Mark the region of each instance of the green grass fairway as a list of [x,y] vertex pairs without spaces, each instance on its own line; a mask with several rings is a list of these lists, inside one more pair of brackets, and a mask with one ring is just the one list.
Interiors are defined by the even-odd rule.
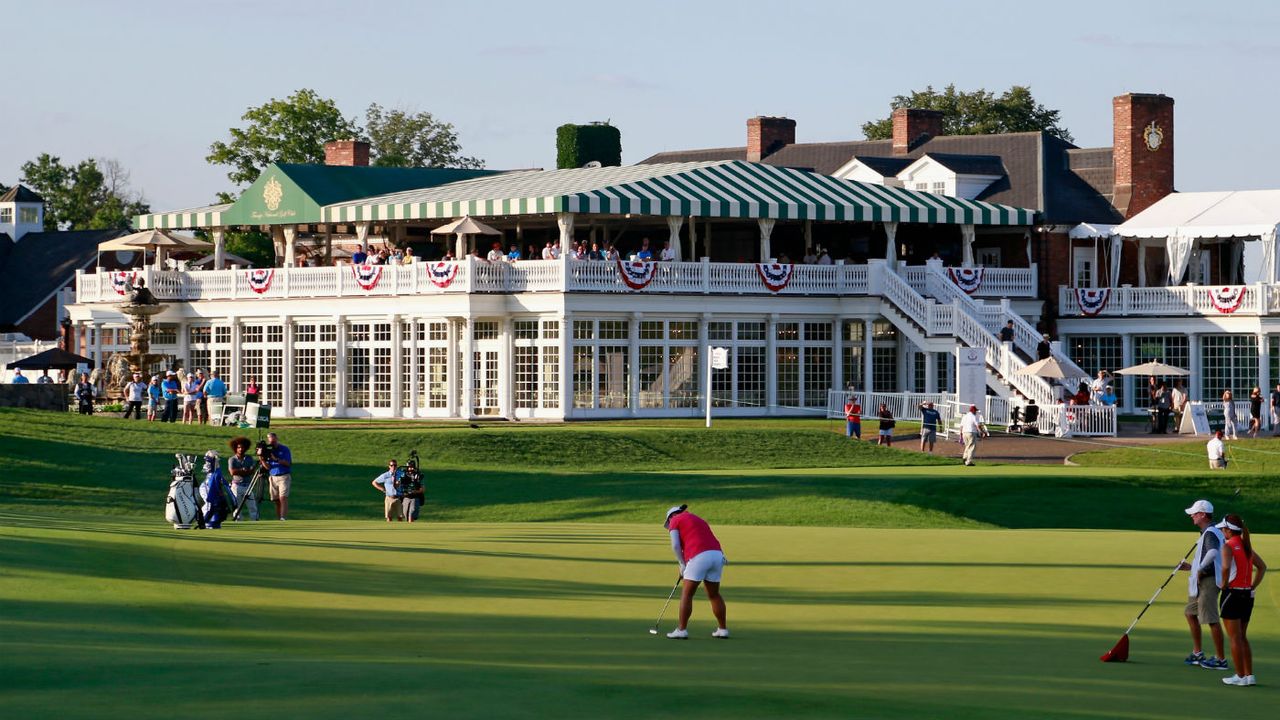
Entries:
[[[378,522],[329,521],[243,524],[215,532],[173,531],[155,520],[0,514],[0,705],[6,718],[268,717],[627,718],[697,717],[1050,718],[1184,718],[1191,707],[1236,718],[1274,717],[1280,685],[1280,616],[1274,579],[1263,586],[1253,624],[1259,688],[1226,688],[1219,673],[1181,665],[1189,644],[1181,612],[1185,581],[1176,579],[1134,633],[1132,662],[1111,666],[1098,662],[1193,539],[1192,533],[1022,530],[894,530],[718,526],[730,560],[724,584],[734,638],[712,641],[708,608],[699,597],[688,643],[648,635],[676,570],[660,524],[466,523],[386,526]],[[1278,564],[1280,545],[1271,537],[1256,537],[1259,551]],[[699,507],[714,521],[716,506]]]

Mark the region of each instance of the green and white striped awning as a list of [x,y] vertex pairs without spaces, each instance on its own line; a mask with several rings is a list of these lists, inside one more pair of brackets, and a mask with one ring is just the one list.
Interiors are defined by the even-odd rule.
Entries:
[[505,174],[326,206],[321,210],[324,222],[410,220],[542,214],[562,212],[593,214],[627,214],[721,218],[809,219],[819,221],[894,221],[920,223],[1030,226],[1035,218],[1032,210],[834,178],[808,171],[740,161],[718,161],[521,172]]
[[134,226],[137,230],[160,229],[185,229],[215,227],[221,225],[221,213],[232,206],[228,203],[163,213],[155,213],[136,216]]

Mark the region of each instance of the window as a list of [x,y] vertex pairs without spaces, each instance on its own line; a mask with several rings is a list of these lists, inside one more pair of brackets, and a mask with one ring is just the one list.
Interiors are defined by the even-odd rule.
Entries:
[[1068,350],[1070,358],[1091,376],[1095,376],[1099,370],[1113,371],[1123,367],[1122,340],[1121,336],[1071,336],[1068,340]]
[[1223,391],[1230,389],[1237,400],[1247,399],[1249,392],[1258,381],[1257,337],[1253,335],[1206,335],[1201,338],[1202,358],[1201,379],[1201,397],[1207,401],[1220,400]]
[[629,406],[629,346],[601,346],[597,353],[598,365],[599,408],[625,408]]
[[1082,288],[1091,288],[1096,287],[1095,260],[1095,252],[1093,248],[1075,247],[1073,251],[1072,279],[1075,287]]
[[0,208],[0,223],[9,224],[13,222],[13,213],[12,208],[5,207],[7,208]]
[[1001,248],[989,248],[979,248],[975,251],[977,258],[977,264],[982,267],[1000,267],[1002,260],[1002,253]]
[[947,195],[946,189],[946,185],[945,181],[933,181],[931,188],[931,192],[934,194],[943,195]]
[[767,373],[766,360],[766,347],[739,347],[735,349],[736,362],[734,367],[737,379],[737,404],[741,407],[761,408],[765,406]]
[[916,191],[927,192],[929,189],[929,184],[926,182],[917,182],[913,184]]
[[898,364],[898,350],[896,346],[875,346],[872,353],[873,392],[895,392],[899,391]]
[[[591,408],[594,404],[593,370],[595,347],[588,345],[574,345],[573,350],[572,380],[573,384],[573,403],[575,408]],[[575,321],[575,335],[580,323]]]
[[776,352],[776,404],[784,408],[799,407],[799,349],[794,347],[777,347]]
[[683,347],[670,347],[668,357],[669,407],[697,407],[699,390],[698,349],[695,345]]
[[663,407],[665,392],[665,348],[659,344],[654,346],[643,346],[639,349],[640,357],[639,380],[639,407],[644,408],[658,408]]
[[804,405],[808,407],[826,407],[827,393],[831,386],[832,359],[831,354],[832,350],[829,346],[810,346],[804,348]]

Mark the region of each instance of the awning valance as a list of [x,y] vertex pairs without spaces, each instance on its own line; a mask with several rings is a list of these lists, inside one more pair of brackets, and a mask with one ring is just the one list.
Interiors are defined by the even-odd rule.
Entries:
[[221,214],[232,206],[228,203],[163,213],[155,213],[137,216],[134,223],[134,227],[139,230],[160,229],[180,229],[198,227],[213,227],[221,224]]
[[1115,228],[1116,233],[1126,237],[1143,238],[1179,236],[1190,239],[1260,237],[1272,232],[1280,222],[1280,190],[1260,190],[1255,191],[1195,192],[1170,194]]

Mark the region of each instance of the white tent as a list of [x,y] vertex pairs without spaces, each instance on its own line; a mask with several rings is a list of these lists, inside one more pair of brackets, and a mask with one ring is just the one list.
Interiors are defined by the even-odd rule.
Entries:
[[[1275,248],[1277,229],[1280,224],[1280,190],[1213,192],[1175,193],[1167,196],[1114,229],[1116,233],[1126,238],[1165,238],[1169,262],[1169,285],[1181,283],[1189,264],[1194,244],[1198,241],[1258,240],[1260,248],[1246,262],[1254,279],[1274,283],[1277,278],[1277,254]],[[1237,243],[1237,252],[1243,251]]]
[[1094,243],[1095,267],[1097,259],[1098,240],[1109,240],[1110,244],[1108,249],[1110,254],[1108,263],[1110,286],[1115,288],[1118,284],[1120,264],[1119,260],[1122,249],[1122,237],[1115,232],[1116,225],[1097,223],[1081,223],[1069,230],[1069,237],[1073,240],[1085,240],[1092,239]]

